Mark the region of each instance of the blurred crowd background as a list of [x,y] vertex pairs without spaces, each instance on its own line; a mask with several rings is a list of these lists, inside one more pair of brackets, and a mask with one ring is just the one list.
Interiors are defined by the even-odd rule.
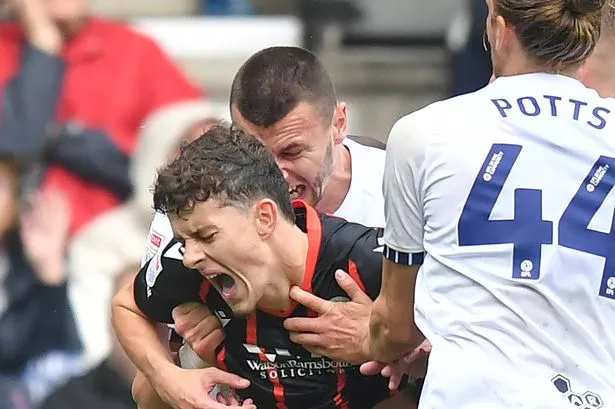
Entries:
[[177,154],[180,145],[199,136],[203,129],[220,119],[228,119],[228,94],[235,71],[252,53],[272,45],[294,45],[309,48],[321,58],[333,78],[339,96],[351,107],[350,134],[385,139],[395,120],[438,99],[476,90],[486,84],[491,74],[490,60],[482,42],[487,11],[483,0],[0,0],[0,409],[57,408],[131,408],[130,384],[135,371],[113,339],[109,321],[110,298],[116,288],[134,275],[147,248],[146,235],[153,214],[149,188],[154,180],[156,168]]

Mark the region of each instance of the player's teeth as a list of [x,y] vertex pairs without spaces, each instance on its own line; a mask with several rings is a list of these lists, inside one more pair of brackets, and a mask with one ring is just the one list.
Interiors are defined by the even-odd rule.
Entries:
[[221,274],[212,274],[214,275],[210,275],[209,278],[214,279],[220,275]]

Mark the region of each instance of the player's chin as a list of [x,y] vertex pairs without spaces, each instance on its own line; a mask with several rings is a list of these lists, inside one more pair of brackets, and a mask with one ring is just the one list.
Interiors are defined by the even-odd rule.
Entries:
[[252,303],[248,302],[248,300],[243,300],[236,303],[229,304],[232,310],[235,317],[247,317],[253,314],[256,310],[256,306]]
[[314,192],[311,188],[307,187],[305,189],[300,196],[296,198],[299,199],[303,201],[308,204],[308,205],[313,207],[316,206],[316,205],[318,201],[316,196]]

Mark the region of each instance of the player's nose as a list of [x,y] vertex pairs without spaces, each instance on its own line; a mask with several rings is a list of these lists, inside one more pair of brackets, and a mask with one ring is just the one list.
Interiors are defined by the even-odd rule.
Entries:
[[284,178],[287,182],[289,179],[289,173],[287,169],[283,167],[280,167],[281,170]]
[[191,242],[186,242],[184,249],[184,253],[183,262],[184,266],[191,269],[199,269],[199,265],[200,265],[206,260],[206,256],[204,252],[199,249],[199,246]]
[[289,170],[290,166],[289,161],[280,158],[276,156],[275,159],[277,165],[280,169],[282,172],[284,179],[288,181],[289,174]]

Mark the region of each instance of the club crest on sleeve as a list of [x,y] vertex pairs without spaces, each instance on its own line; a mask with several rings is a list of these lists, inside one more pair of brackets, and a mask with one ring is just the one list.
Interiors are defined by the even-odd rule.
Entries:
[[155,287],[154,286],[157,278],[162,271],[161,252],[157,252],[155,256],[150,262],[146,271],[146,283],[149,288]]

